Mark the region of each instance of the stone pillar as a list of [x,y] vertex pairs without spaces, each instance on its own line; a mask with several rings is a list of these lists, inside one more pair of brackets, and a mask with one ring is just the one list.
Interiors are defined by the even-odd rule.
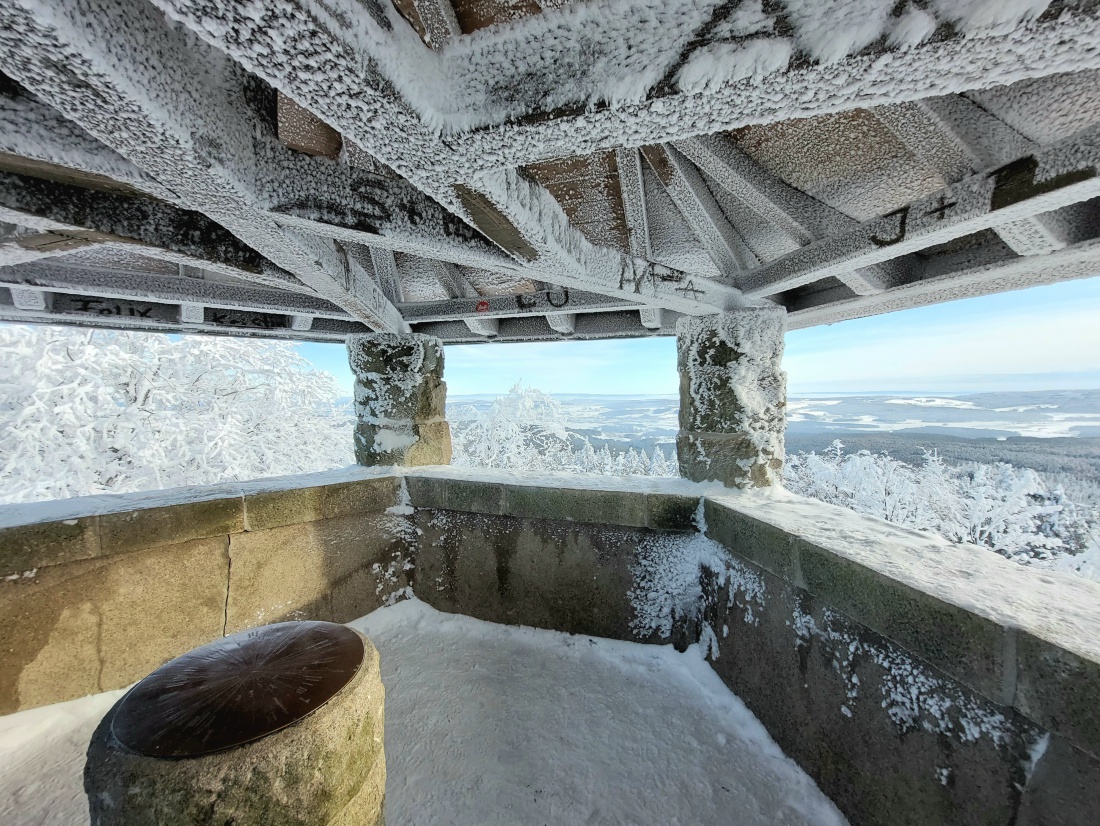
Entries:
[[682,316],[677,325],[678,367],[680,378],[680,407],[677,446],[680,475],[695,481],[719,481],[729,487],[746,488],[780,484],[783,461],[786,401],[786,375],[780,368],[785,328],[785,311],[780,308],[749,308],[703,317]]
[[354,400],[358,421],[355,431],[355,454],[358,464],[368,466],[449,464],[452,454],[450,429],[445,417],[446,386],[443,381],[444,355],[441,341],[434,337],[418,334],[384,334],[349,335],[347,342],[350,366],[355,377]]

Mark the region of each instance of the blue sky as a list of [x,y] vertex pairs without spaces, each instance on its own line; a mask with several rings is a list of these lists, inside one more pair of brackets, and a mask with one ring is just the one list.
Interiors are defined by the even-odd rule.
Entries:
[[[1100,388],[1100,276],[1088,279],[937,305],[787,333],[784,362],[791,395],[814,393],[910,392],[961,393],[971,391]],[[551,393],[632,394],[676,394],[675,339],[663,337],[628,340],[453,346],[446,349],[446,378],[451,395],[505,393],[517,380]],[[302,344],[302,354],[319,368],[333,373],[350,394],[351,378],[342,344]]]

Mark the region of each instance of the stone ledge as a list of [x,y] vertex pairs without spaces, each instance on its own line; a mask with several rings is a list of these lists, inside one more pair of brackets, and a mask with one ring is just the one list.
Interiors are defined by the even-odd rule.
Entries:
[[19,575],[36,569],[145,550],[190,541],[298,523],[380,511],[399,503],[400,479],[391,468],[369,469],[356,467],[323,473],[127,494],[100,495],[45,502],[0,506],[0,577]]
[[[440,467],[404,473],[411,505],[418,507],[536,519],[547,519],[671,531],[695,531],[695,517],[704,488],[680,479],[663,480],[647,478],[645,482],[635,485],[634,479],[610,480],[600,477],[598,489],[583,483],[596,481],[582,476],[561,477],[559,486],[557,476],[533,476],[529,482],[519,475],[501,472],[444,468]],[[676,490],[668,493],[650,489],[661,486],[665,481]],[[623,481],[620,487],[613,486],[613,481]]]
[[106,514],[99,517],[100,554],[106,556],[137,551],[192,540],[244,532],[244,506],[240,497],[201,502],[169,505],[161,507]]
[[1023,567],[986,550],[956,544],[798,496],[731,495],[706,498],[705,509],[709,536],[739,556],[800,587],[1000,705],[1011,706],[1033,722],[1061,735],[1089,754],[1100,755],[1100,726],[1094,710],[1100,707],[1100,587],[1096,583]]
[[254,531],[384,510],[400,502],[400,479],[395,476],[377,478],[311,487],[254,493],[243,497],[247,531]]
[[1020,712],[1037,723],[1062,735],[1100,761],[1100,662],[1079,656],[1030,633],[1020,632],[1017,639],[1017,675],[1014,705]]
[[504,514],[512,517],[560,520],[587,523],[600,523],[634,527],[645,527],[647,523],[646,495],[642,493],[602,490],[588,491],[517,485],[505,485],[504,490]]
[[85,517],[49,522],[0,528],[0,576],[29,573],[35,569],[93,558],[100,555],[99,530],[99,516]]

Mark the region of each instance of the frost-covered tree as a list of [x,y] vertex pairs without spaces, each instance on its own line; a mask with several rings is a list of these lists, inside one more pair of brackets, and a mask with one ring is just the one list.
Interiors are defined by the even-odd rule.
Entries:
[[452,415],[453,464],[536,471],[559,469],[574,464],[573,450],[561,404],[544,392],[516,383],[507,394],[497,397],[488,412],[480,412],[472,407],[459,408]]
[[23,502],[109,492],[124,492],[324,470],[353,463],[350,409],[336,405],[340,392],[332,375],[312,369],[291,344],[225,338],[0,325],[0,501]]
[[1060,491],[1049,491],[1036,472],[1004,463],[986,464],[973,463],[951,469],[933,452],[926,452],[923,464],[916,467],[894,459],[887,454],[845,453],[839,440],[823,454],[803,453],[787,457],[784,482],[791,491],[919,529],[932,531],[953,541],[975,544],[1022,561],[1050,559],[1058,555],[1079,553],[1092,542],[1086,521]]
[[674,462],[670,464],[661,453],[657,463],[658,447],[653,459],[644,451],[633,448],[613,454],[606,445],[596,450],[586,437],[569,429],[567,417],[561,404],[543,391],[516,383],[507,394],[497,397],[488,411],[480,411],[472,406],[466,406],[449,412],[454,450],[452,464],[529,471],[555,471],[607,475],[678,475]]

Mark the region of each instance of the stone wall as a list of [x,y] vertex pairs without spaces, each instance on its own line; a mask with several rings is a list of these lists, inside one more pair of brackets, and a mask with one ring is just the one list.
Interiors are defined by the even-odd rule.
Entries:
[[632,629],[636,616],[629,594],[633,586],[638,546],[656,532],[694,531],[693,516],[699,505],[696,498],[674,494],[613,491],[511,484],[503,474],[500,482],[464,479],[460,476],[408,476],[406,482],[411,503],[417,507],[415,522],[420,531],[414,585],[415,595],[439,610],[469,615],[483,620],[627,640],[638,639]]
[[[716,672],[761,720],[780,746],[816,780],[854,824],[1092,824],[1100,772],[1100,585],[1020,567],[1000,557],[793,496],[728,492],[678,480],[533,479],[453,468],[422,468],[409,472],[357,470],[358,478],[300,479],[263,487],[206,489],[168,507],[162,498],[109,497],[48,506],[49,521],[0,510],[0,554],[6,578],[0,596],[0,685],[5,712],[125,685],[176,654],[228,631],[294,617],[345,621],[369,612],[411,584],[418,597],[438,608],[488,620],[648,642],[702,643]],[[643,603],[655,594],[673,606],[656,625]]]
[[724,563],[703,571],[704,607],[699,621],[719,637],[712,665],[727,685],[751,708],[781,747],[809,773],[855,824],[1093,824],[1100,776],[1100,647],[1095,632],[1100,622],[1100,588],[1093,583],[1023,568],[988,551],[948,544],[928,536],[809,501],[770,503],[735,497],[706,498],[707,534],[733,553]]
[[[1100,767],[1100,585],[1024,568],[987,551],[951,544],[820,503],[764,494],[727,494],[673,480],[623,480],[634,489],[584,490],[584,479],[525,482],[507,474],[427,468],[405,478],[423,535],[415,574],[417,595],[439,608],[490,620],[627,639],[639,639],[638,608],[622,591],[645,591],[640,570],[646,547],[663,538],[662,565],[698,566],[698,606],[679,615],[667,635],[650,633],[647,642],[704,643],[715,671],[761,720],[782,748],[807,771],[855,824],[1093,824]],[[710,546],[700,551],[694,529],[700,496]]]
[[[224,634],[293,617],[345,622],[376,609],[389,594],[407,584],[408,521],[383,512],[398,502],[400,479],[362,472],[359,479],[329,481],[333,477],[297,477],[289,489],[265,489],[264,485],[210,487],[151,495],[92,497],[42,505],[5,508],[0,531],[0,714],[127,686],[173,657]],[[52,517],[47,521],[21,522],[21,514]],[[187,501],[198,490],[201,499]]]

